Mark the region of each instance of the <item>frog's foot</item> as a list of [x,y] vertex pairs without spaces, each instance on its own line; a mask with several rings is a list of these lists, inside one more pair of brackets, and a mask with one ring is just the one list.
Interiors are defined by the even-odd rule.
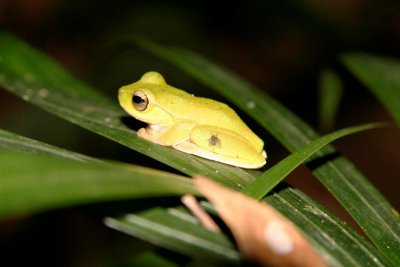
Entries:
[[142,138],[154,143],[161,144],[159,145],[164,145],[160,137],[162,132],[156,131],[150,127],[145,127],[147,128],[141,128],[137,131],[137,135]]

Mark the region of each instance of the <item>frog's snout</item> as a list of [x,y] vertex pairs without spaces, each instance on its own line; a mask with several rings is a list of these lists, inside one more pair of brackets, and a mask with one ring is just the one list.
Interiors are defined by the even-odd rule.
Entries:
[[121,87],[118,92],[118,99],[121,106],[122,106],[125,110],[126,106],[127,108],[130,102],[131,104],[132,94],[124,90],[123,91],[123,87]]

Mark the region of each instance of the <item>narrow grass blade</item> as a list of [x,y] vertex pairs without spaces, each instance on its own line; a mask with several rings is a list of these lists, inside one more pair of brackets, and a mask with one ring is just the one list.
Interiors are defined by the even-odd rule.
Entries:
[[[330,266],[392,266],[369,242],[360,236],[347,225],[299,191],[289,187],[276,189],[263,200],[273,206],[281,212],[298,226]],[[155,208],[139,213],[125,215],[121,217],[106,219],[106,225],[118,231],[149,241],[154,244],[180,253],[192,257],[196,257],[207,262],[220,263],[236,264],[240,256],[233,245],[231,240],[223,234],[213,234],[196,223],[196,219],[180,208],[173,208],[165,209]],[[216,247],[207,244],[214,243]]]
[[100,160],[76,153],[60,148],[41,142],[0,129],[0,149],[5,150],[24,152],[30,154],[36,154],[52,156],[56,157],[88,162],[100,162]]
[[278,210],[297,225],[307,237],[330,266],[393,266],[374,246],[364,238],[359,235],[350,227],[345,223],[341,221],[333,214],[325,209],[298,190],[290,187],[276,188],[264,200]]
[[108,218],[104,221],[108,226],[119,231],[141,238],[155,244],[192,257],[196,259],[202,259],[208,262],[231,264],[237,263],[240,259],[240,255],[234,247],[233,243],[222,233],[215,233],[207,230],[197,223],[195,218],[179,209],[171,208],[167,210],[159,208],[155,208],[136,214],[129,214],[119,218]]
[[[136,42],[144,49],[165,59],[224,96],[250,115],[263,126],[277,139],[291,151],[295,151],[319,137],[318,133],[294,114],[280,104],[263,93],[255,87],[221,67],[192,52],[182,49],[165,47],[143,40]],[[316,157],[330,159],[323,164],[314,164],[308,165],[316,176],[344,207],[386,257],[396,265],[400,265],[400,225],[398,215],[395,210],[382,195],[361,173],[354,165],[343,156],[339,156],[333,147],[328,145],[316,153],[309,161],[313,161]]]
[[319,110],[319,128],[324,131],[332,131],[334,128],[335,121],[338,110],[339,105],[343,91],[342,83],[340,78],[338,74],[331,69],[327,69],[322,72],[320,77],[319,86],[319,104],[318,102]]
[[112,163],[82,162],[43,155],[30,155],[22,153],[0,150],[1,163],[0,168],[0,219],[20,214],[37,212],[80,204],[142,197],[155,196],[181,195],[186,193],[197,194],[190,179],[177,175],[132,165]]
[[376,96],[387,109],[393,117],[397,123],[400,123],[400,61],[395,59],[386,58],[367,54],[357,53],[352,54],[347,54],[342,56],[342,61],[347,68]]
[[374,123],[376,124],[369,124],[346,128],[321,137],[304,146],[304,147],[296,151],[275,165],[270,168],[262,174],[254,181],[244,188],[242,192],[256,199],[261,199],[269,192],[291,172],[297,167],[319,150],[324,146],[337,139],[347,135],[370,129],[376,128],[382,126],[382,124]]

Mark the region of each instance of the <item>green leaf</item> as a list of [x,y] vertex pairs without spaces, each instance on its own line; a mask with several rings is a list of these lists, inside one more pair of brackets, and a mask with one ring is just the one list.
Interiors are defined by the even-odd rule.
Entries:
[[[167,174],[166,179],[172,176],[165,188],[161,182],[166,173],[148,170],[158,176],[155,180],[146,174],[138,179],[137,174],[147,169],[135,166],[112,163],[101,163],[96,159],[88,157],[5,131],[0,129],[0,157],[6,152],[6,160],[4,164],[8,165],[8,160],[12,161],[17,165],[22,164],[23,168],[15,168],[13,172],[15,187],[3,179],[13,178],[9,176],[0,179],[0,186],[4,191],[0,190],[0,197],[4,200],[0,204],[0,217],[7,217],[24,212],[38,212],[73,205],[110,200],[163,195],[163,193],[154,193],[157,187],[167,195],[187,193],[194,190],[188,178],[184,178],[184,183],[179,186],[180,180],[176,181],[175,175]],[[165,221],[166,216],[177,216],[171,218],[170,223],[175,219],[175,225],[179,227],[173,231],[183,233],[175,238],[182,239],[193,234],[185,225],[188,219],[196,220],[188,214],[174,209],[163,210],[158,207],[160,218],[151,218],[145,217],[150,211],[135,216],[147,221],[148,232],[153,228],[149,226]],[[234,254],[239,257],[230,241],[225,237],[216,237],[197,224],[195,233],[207,236],[210,240],[198,239],[205,242],[223,241],[222,247],[226,246],[226,249],[230,251],[227,255]],[[143,262],[169,265],[165,260],[152,254],[146,254],[126,263],[139,265]],[[92,165],[82,165],[79,161],[96,162],[100,165],[111,165],[112,177],[109,177],[109,172],[104,172],[104,167],[93,169]],[[137,170],[134,172],[130,171],[128,175],[130,179],[127,183],[123,169],[129,167]],[[181,246],[177,244],[174,251],[187,251],[186,242]],[[25,153],[23,154],[12,154],[16,160],[8,159],[7,154],[11,151]],[[156,236],[163,241],[165,237],[158,233],[160,227],[156,227]],[[36,174],[37,163],[42,165],[43,170]],[[67,159],[59,162],[62,168],[54,164],[54,159],[60,160]],[[115,193],[109,186],[111,182],[116,189]],[[70,175],[67,186],[64,176],[68,177]],[[27,156],[31,157],[28,163],[24,160]],[[0,175],[3,175],[2,171],[4,166],[0,166]],[[189,190],[182,190],[187,183]],[[78,165],[71,163],[71,160],[77,161]],[[91,193],[95,188],[97,196]],[[218,255],[220,261],[225,255]],[[146,179],[147,186],[143,184],[143,179]],[[78,171],[77,167],[83,167],[82,171]],[[187,219],[183,223],[179,221],[183,218]],[[42,197],[39,200],[31,195]],[[109,218],[108,223],[116,219]],[[196,240],[191,240],[196,247]],[[167,241],[164,247],[169,247]],[[119,224],[111,223],[114,227]],[[30,176],[26,179],[22,176]],[[4,197],[6,193],[10,197]],[[36,181],[26,182],[33,179]],[[233,260],[228,258],[229,263]],[[46,160],[51,157],[53,160]],[[56,169],[57,173],[52,172]],[[214,243],[213,247],[218,246]]]
[[0,165],[0,218],[7,217],[27,212],[29,213],[42,211],[79,204],[153,196],[163,196],[188,194],[197,194],[190,179],[177,175],[132,165],[112,163],[86,162],[57,158],[46,155],[31,155],[22,153],[0,150],[0,157],[3,161]]
[[192,257],[196,259],[202,259],[208,262],[231,264],[239,261],[240,256],[230,240],[224,234],[212,232],[199,225],[193,217],[180,209],[172,208],[166,209],[154,208],[137,214],[129,214],[119,218],[107,218],[105,222],[109,227],[148,241],[152,243]]
[[[351,228],[322,207],[294,188],[286,187],[272,192],[264,201],[276,208],[296,224],[330,266],[392,266],[368,241],[361,237]],[[187,256],[195,257],[207,262],[214,262],[234,264],[240,257],[232,244],[231,240],[222,233],[216,234],[208,231],[198,224],[196,218],[179,208],[173,208],[164,209],[156,208],[135,214],[130,214],[115,218],[106,218],[106,224],[111,228],[148,241],[156,245],[173,250]]]
[[319,117],[320,129],[326,131],[330,131],[334,128],[335,120],[342,94],[343,94],[343,89],[341,80],[338,74],[330,69],[322,71],[319,83]]
[[149,156],[189,175],[200,174],[214,179],[227,186],[235,188],[241,188],[254,179],[253,175],[242,169],[193,156],[176,150],[170,147],[166,147],[155,144],[138,137],[135,131],[126,126],[120,119],[127,116],[117,104],[117,97],[112,101],[104,97],[89,86],[71,76],[46,56],[28,46],[23,42],[0,30],[0,86],[21,97],[25,100],[67,120]]
[[25,152],[23,153],[46,155],[56,157],[88,162],[100,162],[100,160],[86,156],[53,146],[25,137],[16,134],[0,129],[0,149],[14,151]]
[[[361,239],[357,234],[346,229],[345,225],[332,215],[327,216],[327,211],[318,206],[295,189],[287,188],[267,197],[267,201],[283,213],[294,221],[308,236],[320,253],[334,265],[339,266],[345,266],[354,265],[354,262],[360,262],[359,266],[374,260],[372,266],[382,266],[382,262],[385,262],[375,250],[370,248],[370,244],[364,240],[357,242],[357,246],[353,246],[354,240]],[[193,223],[195,219],[189,214],[185,213],[180,209],[173,208],[161,211],[156,207],[157,212],[149,211],[133,215],[140,217],[154,225],[164,222],[166,217],[171,217],[169,224],[164,226],[169,227],[171,231],[184,233],[180,235],[175,235],[171,238],[169,232],[163,232],[167,237],[163,236],[158,227],[150,228],[137,223],[140,219],[135,220],[136,223],[125,223],[124,218],[127,216],[107,219],[109,226],[117,230],[125,232],[151,242],[158,240],[157,245],[168,248],[188,256],[194,255],[193,249],[198,253],[203,252],[203,260],[208,250],[196,250],[206,242],[215,242],[229,251],[228,256],[235,253],[229,238],[222,236],[216,237],[198,225],[185,226],[187,222]],[[72,159],[79,161],[83,158],[87,161],[92,161],[96,159],[87,157],[7,132],[0,131],[0,147],[10,150],[22,151],[33,155]],[[201,240],[199,244],[192,239],[191,250],[187,246],[187,236],[195,235],[197,240]],[[87,203],[88,199],[83,198],[67,205]],[[23,193],[12,196],[17,199],[24,198],[30,201],[30,196],[25,197]],[[62,207],[50,201],[48,209]],[[214,259],[220,261],[224,259],[218,252]],[[303,215],[305,206],[307,211],[312,211],[311,215]],[[323,215],[325,222],[322,224],[317,221]],[[21,192],[27,184],[21,182]],[[152,213],[154,217],[148,218],[147,213]],[[44,210],[39,208],[28,212]],[[27,172],[22,167],[18,171]],[[37,181],[36,186],[40,187],[40,181]],[[316,216],[313,221],[313,215],[321,215],[320,217]],[[342,246],[350,246],[344,250]],[[125,198],[132,198],[128,194]],[[182,218],[186,223],[181,223]],[[226,259],[231,263],[232,259]],[[175,220],[175,224],[170,222]],[[329,231],[327,235],[324,231]],[[212,251],[213,256],[216,251]]]
[[337,139],[347,135],[370,129],[376,128],[382,126],[382,124],[375,124],[369,124],[346,128],[321,137],[304,146],[276,164],[262,174],[254,181],[244,188],[242,192],[256,199],[261,199],[289,174],[297,167],[319,150],[324,146]]
[[[158,146],[137,138],[134,132],[121,122],[121,118],[124,114],[114,101],[110,101],[97,93],[91,88],[72,77],[44,55],[30,48],[25,44],[4,32],[0,32],[0,85],[31,103],[39,106],[57,115],[141,152],[184,172],[190,174],[196,173],[214,178],[227,185],[239,188],[251,181],[258,172],[250,172],[198,158],[170,149]],[[275,120],[283,119],[281,131],[283,135],[287,129],[290,136],[295,128],[292,123],[287,123],[286,117],[291,115],[283,110],[282,114],[273,104],[271,111],[276,115]],[[352,247],[350,242],[348,254],[357,254],[370,253],[374,256],[374,251],[361,245]],[[87,198],[83,198],[73,203],[69,202],[49,203],[52,205],[41,210],[88,202]],[[321,240],[314,236],[315,243],[322,245],[326,240],[342,242],[341,235],[337,236],[324,236]],[[329,249],[325,252],[337,262],[343,262],[334,245],[331,252]],[[250,99],[248,108],[260,112],[257,107],[258,102],[252,100],[264,101],[264,95],[260,94],[261,99]],[[299,200],[296,194],[290,192],[289,195],[293,198],[283,197],[292,205]],[[368,262],[372,266],[380,266],[379,253],[374,261]],[[302,215],[297,221],[300,226],[309,225]],[[287,212],[297,214],[303,211],[288,206]],[[121,193],[112,197],[130,198],[129,194]],[[316,223],[310,226],[309,231],[321,225]],[[106,198],[91,199],[91,201],[105,201]],[[14,194],[10,199],[18,199],[19,195]],[[229,86],[224,90],[229,93],[231,88]],[[221,79],[227,78],[222,71]],[[211,74],[210,81],[214,81],[215,77]],[[114,180],[112,186],[116,185],[118,180]],[[271,113],[259,113],[264,116]],[[66,161],[59,159],[52,159],[56,161]],[[124,185],[125,190],[131,189]],[[19,183],[16,187],[25,185]],[[49,190],[45,193],[53,194]],[[222,85],[227,85],[223,80]],[[298,138],[293,139],[298,143]],[[237,96],[243,96],[240,92]],[[347,237],[348,233],[342,233]],[[300,141],[298,147],[302,146]],[[309,218],[306,213],[305,218]],[[270,104],[267,100],[266,105]]]
[[[190,75],[221,94],[250,115],[263,126],[277,139],[284,145],[293,152],[320,136],[313,129],[294,114],[257,88],[231,73],[222,67],[212,63],[192,52],[182,49],[165,47],[143,40],[136,42],[144,49],[172,63]],[[397,213],[393,212],[395,210],[374,186],[358,171],[354,165],[343,156],[338,155],[334,148],[329,145],[316,153],[316,156],[311,158],[308,165],[316,176],[350,214],[385,256],[395,265],[400,265],[400,225]],[[314,160],[318,157],[319,161],[324,160],[322,164]]]
[[369,242],[363,237],[359,235],[345,223],[340,220],[333,214],[325,209],[320,205],[298,190],[288,187],[280,190],[276,193],[277,189],[273,189],[273,194],[269,194],[264,200],[278,210],[299,227],[312,244],[327,262],[329,266],[394,266]]
[[342,61],[347,68],[362,82],[366,85],[366,86],[381,102],[391,114],[397,123],[400,123],[400,61],[398,60],[360,53],[355,53],[353,54],[349,54],[342,56]]

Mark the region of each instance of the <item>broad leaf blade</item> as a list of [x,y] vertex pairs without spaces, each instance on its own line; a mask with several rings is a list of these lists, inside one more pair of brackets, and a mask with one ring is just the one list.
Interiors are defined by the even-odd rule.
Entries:
[[190,179],[177,175],[132,165],[110,163],[88,162],[81,162],[44,155],[31,155],[8,151],[0,150],[0,157],[3,161],[0,165],[0,217],[2,218],[26,212],[31,213],[80,204],[152,196],[182,195],[187,193],[197,194]]
[[[253,180],[253,176],[242,169],[204,159],[181,152],[169,147],[164,147],[147,141],[137,136],[135,132],[122,123],[121,118],[127,116],[118,105],[117,97],[112,101],[102,96],[92,88],[76,79],[63,70],[55,63],[44,55],[29,47],[21,41],[4,32],[0,31],[0,86],[21,97],[25,100],[67,120],[113,140],[160,161],[184,173],[191,175],[199,174],[213,178],[221,183],[234,188],[241,188],[249,182]],[[117,95],[117,87],[115,91]]]
[[[227,98],[250,115],[263,126],[277,139],[291,151],[295,151],[320,136],[313,129],[294,114],[255,87],[231,73],[222,67],[212,63],[192,52],[177,48],[169,48],[142,40],[138,42],[141,47],[169,61],[187,73],[215,90]],[[394,209],[375,187],[360,173],[352,163],[342,156],[336,156],[330,160],[337,153],[333,147],[329,145],[316,153],[316,156],[326,160],[325,164],[309,165],[315,175],[351,215],[370,238],[386,257],[396,265],[400,265],[400,225],[398,215],[393,212]]]
[[398,60],[360,53],[356,53],[354,54],[349,54],[342,56],[342,61],[345,65],[360,81],[364,83],[369,90],[378,98],[391,114],[398,124],[400,121],[400,61]]
[[304,146],[276,164],[262,174],[254,181],[244,188],[242,192],[254,198],[259,199],[263,197],[269,192],[291,172],[315,153],[323,147],[333,141],[344,136],[366,130],[382,126],[381,124],[367,124],[364,125],[346,128],[321,137]]

